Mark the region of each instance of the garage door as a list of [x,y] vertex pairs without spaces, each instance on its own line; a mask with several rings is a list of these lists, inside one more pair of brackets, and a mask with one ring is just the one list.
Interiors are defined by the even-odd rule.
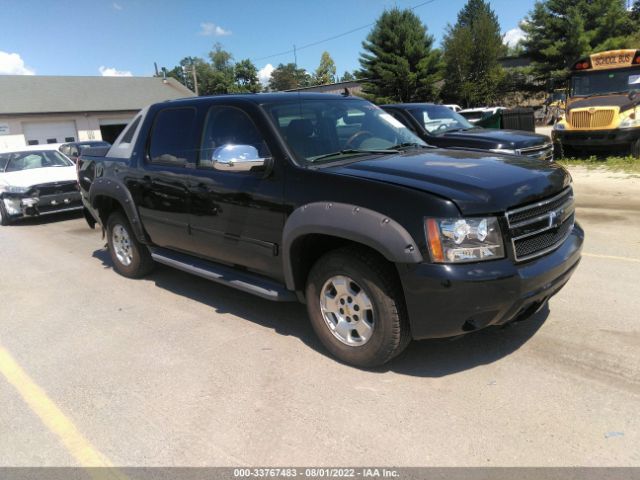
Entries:
[[35,145],[51,143],[60,143],[72,141],[76,141],[77,137],[75,122],[71,121],[63,122],[23,122],[23,131],[27,145]]

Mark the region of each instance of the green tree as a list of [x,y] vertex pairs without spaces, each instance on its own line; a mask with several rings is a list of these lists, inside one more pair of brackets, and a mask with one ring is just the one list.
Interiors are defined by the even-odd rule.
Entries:
[[635,0],[635,2],[634,2],[630,13],[631,19],[634,22],[640,22],[640,0]]
[[297,68],[294,63],[282,64],[281,62],[273,71],[268,85],[270,91],[282,91],[295,89],[301,87],[309,86],[310,82],[310,77],[304,69]]
[[261,91],[261,85],[258,76],[258,71],[256,67],[250,59],[244,59],[234,65],[235,84],[239,92],[247,92],[256,93]]
[[501,84],[504,77],[504,71],[498,60],[508,52],[503,44],[498,18],[486,0],[469,0],[459,13],[456,24],[447,28],[443,44],[444,75],[445,79],[442,95],[446,100],[462,104],[466,106],[491,104],[495,102],[501,94]]
[[625,0],[538,0],[533,9],[520,25],[527,35],[523,43],[527,53],[533,59],[533,71],[540,81],[557,81],[566,78],[568,69],[576,60],[585,55],[599,51],[618,48],[633,48],[633,33],[638,30],[634,25],[631,15],[626,11]]
[[351,72],[347,71],[346,70],[342,76],[339,80],[341,82],[345,82],[352,81],[356,80],[356,78]]
[[313,76],[312,83],[315,85],[323,85],[333,83],[335,82],[336,73],[336,69],[335,62],[327,51],[322,53],[320,63]]
[[382,13],[366,39],[362,44],[364,51],[360,56],[361,69],[357,76],[367,80],[363,85],[363,92],[373,100],[379,102],[405,102],[431,100],[436,97],[435,84],[438,78],[440,52],[432,48],[434,40],[420,20],[412,11],[393,8]]

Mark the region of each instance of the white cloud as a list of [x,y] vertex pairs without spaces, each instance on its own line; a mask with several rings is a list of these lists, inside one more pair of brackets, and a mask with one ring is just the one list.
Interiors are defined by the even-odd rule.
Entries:
[[201,30],[197,33],[202,36],[227,36],[232,34],[232,32],[221,27],[211,22],[204,22],[200,24]]
[[123,10],[123,6],[120,4],[116,2],[113,2],[112,5],[114,9],[119,11]]
[[268,64],[263,67],[263,68],[259,70],[257,75],[258,75],[259,80],[263,85],[267,85],[271,77],[271,75],[275,68],[272,64]]
[[98,69],[101,75],[101,76],[124,77],[129,77],[133,76],[132,72],[130,71],[120,71],[113,67],[109,67],[101,66]]
[[526,34],[520,27],[516,27],[506,32],[503,37],[503,43],[510,47],[515,47],[518,43],[526,38]]
[[0,74],[13,75],[34,75],[35,71],[25,65],[24,61],[19,54],[5,52],[0,50]]

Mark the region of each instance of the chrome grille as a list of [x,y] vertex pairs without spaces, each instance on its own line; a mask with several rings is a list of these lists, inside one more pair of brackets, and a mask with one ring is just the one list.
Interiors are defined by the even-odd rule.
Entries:
[[545,254],[560,246],[572,231],[575,219],[575,206],[572,188],[569,187],[557,195],[535,203],[507,211],[506,217],[516,262],[525,261]]
[[615,115],[615,109],[604,109],[591,112],[588,110],[574,110],[569,113],[569,122],[573,128],[603,128],[611,125]]
[[543,160],[549,161],[553,160],[553,144],[545,144],[543,145],[539,145],[537,146],[524,148],[517,150],[518,154],[526,156]]

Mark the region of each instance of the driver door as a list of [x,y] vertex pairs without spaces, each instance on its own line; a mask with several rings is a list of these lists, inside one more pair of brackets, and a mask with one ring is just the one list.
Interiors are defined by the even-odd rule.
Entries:
[[230,168],[229,161],[235,152],[239,152],[239,158],[246,156],[246,152],[254,152],[258,159],[265,159],[266,163],[272,162],[270,149],[261,130],[243,108],[233,105],[213,104],[206,113],[196,167],[191,173],[189,182],[190,214],[189,223],[193,247],[198,255],[218,262],[245,267],[253,271],[273,276],[282,270],[279,254],[279,244],[284,223],[282,173],[275,162],[267,177],[264,168]]

